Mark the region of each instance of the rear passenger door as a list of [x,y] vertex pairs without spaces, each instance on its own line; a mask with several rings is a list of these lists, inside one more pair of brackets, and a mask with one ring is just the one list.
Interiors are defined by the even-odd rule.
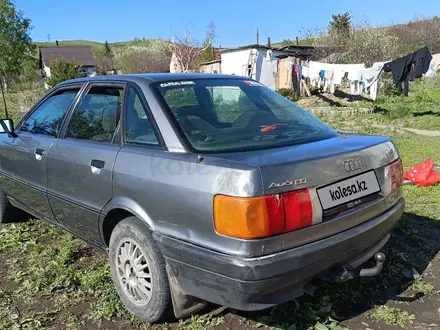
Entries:
[[49,201],[56,219],[63,225],[85,239],[97,244],[101,242],[98,226],[99,213],[112,198],[112,172],[116,157],[120,149],[120,121],[125,84],[115,83],[93,83],[88,86],[77,104],[71,112],[60,139],[55,141],[48,153],[47,166],[48,194]]

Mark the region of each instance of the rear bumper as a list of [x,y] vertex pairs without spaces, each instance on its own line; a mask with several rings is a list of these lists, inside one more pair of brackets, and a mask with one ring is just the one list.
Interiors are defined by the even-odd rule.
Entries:
[[340,233],[324,239],[289,250],[261,257],[251,258],[239,258],[219,253],[157,233],[154,234],[167,263],[174,274],[181,288],[187,295],[192,296],[214,303],[241,310],[261,310],[290,300],[303,294],[303,286],[313,278],[336,265],[344,265],[351,264],[355,266],[382,248],[389,238],[389,234],[403,214],[405,203],[403,197],[396,205],[381,215],[362,224]]

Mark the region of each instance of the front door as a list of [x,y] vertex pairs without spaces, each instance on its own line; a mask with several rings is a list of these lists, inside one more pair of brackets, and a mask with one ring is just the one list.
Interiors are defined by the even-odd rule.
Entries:
[[64,119],[65,115],[79,92],[81,85],[57,89],[36,105],[34,109],[29,113],[17,127],[15,136],[9,136],[5,134],[0,137],[0,160],[1,182],[5,189],[7,194],[11,201],[27,208],[37,216],[50,221],[55,221],[48,201],[46,191],[47,187],[46,166],[48,152],[52,144],[56,141]]
[[57,220],[63,225],[84,238],[94,243],[101,243],[98,224],[99,215],[104,206],[112,199],[112,173],[115,160],[120,148],[119,122],[124,90],[124,86],[117,84],[100,84],[91,84],[85,92],[72,112],[63,133],[64,138],[55,141],[49,151],[47,167],[48,179],[48,195],[51,207]]

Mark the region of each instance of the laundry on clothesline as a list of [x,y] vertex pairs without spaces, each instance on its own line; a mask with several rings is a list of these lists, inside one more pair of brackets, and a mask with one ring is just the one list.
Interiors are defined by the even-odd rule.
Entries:
[[429,65],[429,68],[427,72],[426,72],[424,76],[427,77],[435,77],[440,75],[440,53],[438,54],[436,54],[432,55],[432,59]]
[[376,100],[377,96],[379,80],[384,66],[384,63],[376,63],[370,68],[365,69],[362,73],[362,82],[363,88],[368,89],[368,91],[369,95],[372,100]]
[[348,80],[351,94],[355,95],[359,95],[365,92],[372,100],[376,100],[378,93],[380,79],[382,72],[391,72],[393,77],[393,83],[401,90],[404,83],[404,94],[408,96],[409,88],[409,81],[426,76],[434,76],[440,74],[440,54],[431,55],[428,48],[424,47],[406,56],[392,60],[376,62],[370,67],[366,68],[365,64],[337,64],[325,63],[314,61],[309,61],[304,65],[300,65],[300,77],[304,79],[309,79],[311,85],[317,87],[323,88],[324,92],[334,93],[335,87],[341,85],[345,78]]
[[[313,61],[308,61],[308,67],[304,65],[303,66],[302,76],[305,78],[309,78],[312,86],[318,87],[323,86],[325,91],[328,91],[333,94],[335,90],[335,86],[341,85],[343,78],[347,76],[350,81],[350,77],[357,81],[358,85],[360,83],[362,75],[362,71],[366,68],[364,64],[334,64],[324,63]],[[355,93],[360,93],[360,90],[356,89]],[[329,79],[330,76],[333,79]]]
[[429,66],[432,59],[432,55],[430,53],[428,48],[424,47],[412,53],[400,58],[394,60],[384,65],[384,72],[392,72],[393,79],[393,83],[402,91],[402,82],[404,85],[403,91],[405,96],[408,96],[409,90],[409,81],[413,81],[415,77],[416,78],[420,78],[429,70]]

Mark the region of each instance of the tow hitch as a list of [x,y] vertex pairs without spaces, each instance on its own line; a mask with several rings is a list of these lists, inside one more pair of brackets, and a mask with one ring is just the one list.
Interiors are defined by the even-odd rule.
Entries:
[[343,282],[359,277],[370,277],[378,275],[382,271],[383,267],[386,257],[382,252],[377,252],[374,256],[376,263],[375,267],[371,268],[361,268],[363,269],[348,267],[350,266],[344,266],[336,268],[331,271],[331,275],[329,276],[333,281],[338,282]]

